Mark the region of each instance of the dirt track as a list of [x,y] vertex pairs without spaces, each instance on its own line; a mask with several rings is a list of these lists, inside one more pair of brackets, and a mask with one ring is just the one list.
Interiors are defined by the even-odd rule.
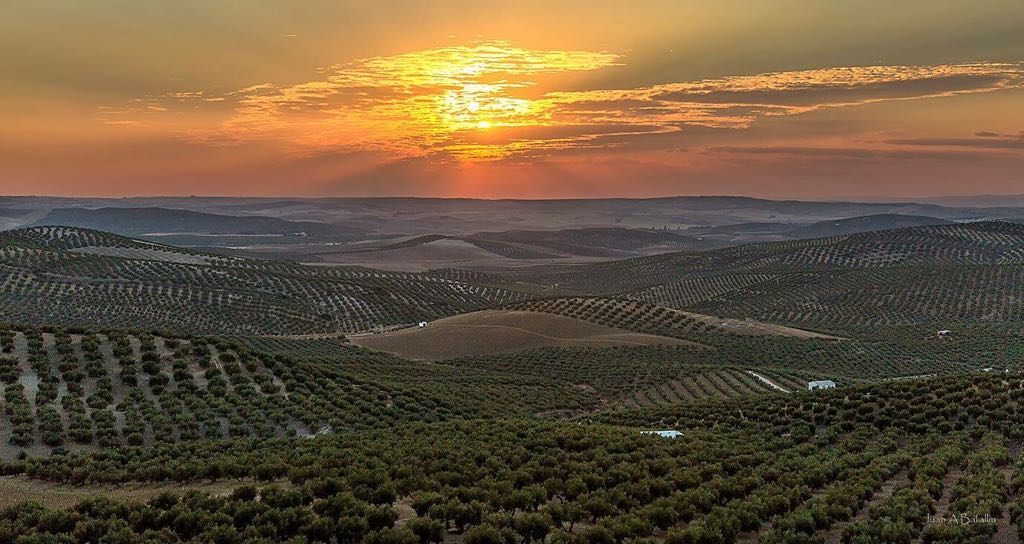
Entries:
[[785,393],[789,393],[790,391],[782,387],[771,380],[751,370],[747,370],[747,373],[769,386],[777,390]]

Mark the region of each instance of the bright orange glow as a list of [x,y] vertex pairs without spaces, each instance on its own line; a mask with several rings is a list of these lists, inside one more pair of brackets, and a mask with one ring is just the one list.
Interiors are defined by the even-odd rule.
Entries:
[[284,86],[265,83],[215,97],[201,91],[171,93],[161,97],[135,100],[126,110],[102,109],[101,121],[131,128],[175,118],[199,108],[223,108],[226,102],[235,104],[227,117],[212,126],[205,123],[183,131],[191,141],[214,145],[275,141],[300,157],[331,151],[380,151],[404,158],[441,154],[465,161],[485,161],[520,156],[538,156],[565,149],[606,148],[632,137],[677,133],[687,126],[717,129],[747,129],[760,119],[805,114],[826,108],[846,108],[878,102],[940,97],[1020,87],[1024,68],[1017,64],[985,63],[924,66],[865,66],[777,72],[668,83],[628,89],[536,90],[539,75],[556,81],[571,74],[606,69],[620,64],[620,57],[614,53],[574,50],[531,50],[500,41],[466,46],[452,46],[356,61],[331,67],[322,79]]
[[938,1],[924,18],[919,3],[791,1],[786,10],[762,1],[640,0],[634,4],[600,1],[318,2],[304,10],[282,10],[273,2],[203,1],[169,11],[141,3],[51,1],[10,3],[0,47],[5,53],[0,105],[0,194],[191,194],[475,196],[513,198],[698,194],[742,194],[788,198],[905,197],[969,192],[1020,193],[1024,161],[1024,3],[1019,0]]
[[293,146],[298,153],[326,149],[376,149],[411,156],[442,150],[466,160],[506,157],[515,146],[501,144],[467,145],[464,134],[482,129],[545,126],[550,125],[551,102],[516,95],[534,86],[536,76],[595,70],[614,65],[619,57],[612,53],[580,51],[539,51],[515,47],[505,42],[488,42],[470,46],[454,46],[365,60],[334,66],[324,80],[286,86],[260,85],[239,91],[230,97],[238,101],[234,113],[216,128],[196,128],[189,136],[198,141],[218,142],[262,140],[280,140]]

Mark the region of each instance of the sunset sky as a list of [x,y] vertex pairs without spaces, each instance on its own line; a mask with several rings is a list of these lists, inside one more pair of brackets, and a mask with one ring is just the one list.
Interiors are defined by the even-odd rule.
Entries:
[[739,194],[773,198],[891,198],[1024,192],[1024,1],[811,1],[347,1],[181,0],[173,2],[38,0],[0,3],[0,194],[103,195],[434,196],[538,198]]

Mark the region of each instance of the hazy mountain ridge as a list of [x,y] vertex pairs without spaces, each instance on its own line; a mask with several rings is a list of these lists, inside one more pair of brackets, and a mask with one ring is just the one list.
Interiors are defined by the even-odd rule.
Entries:
[[154,207],[126,208],[105,207],[101,208],[58,208],[50,210],[46,215],[34,222],[36,226],[55,225],[86,228],[126,235],[137,235],[170,233],[183,234],[235,234],[310,235],[320,236],[343,234],[342,229],[321,223],[306,221],[301,222],[263,216],[229,216],[188,210]]
[[[145,197],[112,199],[43,197],[7,197],[0,201],[0,207],[48,211],[57,208],[132,208],[161,207],[235,216],[266,216],[295,221],[309,221],[343,225],[355,221],[369,221],[364,230],[384,233],[469,235],[475,232],[620,226],[634,228],[669,228],[751,222],[817,221],[880,214],[920,215],[950,220],[981,219],[992,216],[983,208],[968,206],[953,207],[927,203],[901,202],[886,203],[790,201],[727,196],[683,196],[643,199],[504,200],[424,198],[284,198],[220,197]],[[998,216],[1024,214],[1024,209],[1008,208],[1002,201]]]
[[[937,221],[966,221],[1024,217],[1024,208],[972,208],[901,202],[888,203],[780,201],[728,196],[697,196],[642,199],[498,200],[423,198],[263,198],[241,197],[145,197],[120,199],[39,197],[8,197],[0,199],[0,207],[8,211],[0,221],[0,228],[53,224],[86,227],[183,246],[308,262],[335,262],[412,270],[440,268],[456,249],[454,267],[517,266],[530,259],[609,260],[645,254],[814,237],[921,224]],[[392,251],[383,247],[415,236],[434,236],[433,243],[412,251],[371,256],[370,248]],[[352,260],[349,250],[359,250],[368,260]],[[460,248],[453,247],[458,239],[466,243]],[[658,235],[662,242],[644,241]]]

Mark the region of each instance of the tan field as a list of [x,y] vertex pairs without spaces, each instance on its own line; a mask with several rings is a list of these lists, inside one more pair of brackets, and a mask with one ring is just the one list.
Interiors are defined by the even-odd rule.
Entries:
[[[606,261],[610,258],[586,257],[564,254],[558,254],[551,258],[519,259],[502,256],[459,239],[441,239],[411,246],[388,249],[326,253],[318,254],[324,261],[307,263],[314,265],[331,265],[360,266],[390,271],[411,272],[419,272],[443,268],[490,269],[510,269],[547,264],[575,264]],[[558,252],[542,249],[538,249],[556,255]]]
[[420,271],[435,268],[456,267],[462,264],[507,260],[502,257],[461,240],[449,239],[441,239],[412,246],[385,250],[326,254],[322,256],[326,263],[363,266],[400,271]]
[[391,353],[408,358],[423,360],[436,360],[458,357],[508,352],[545,347],[605,347],[619,345],[696,345],[692,342],[663,336],[633,332],[572,318],[541,312],[500,310],[485,310],[433,321],[421,328],[417,327],[381,334],[350,335],[351,342],[361,346]]
[[840,337],[787,326],[763,322],[751,319],[735,319],[718,317],[679,310],[674,310],[679,313],[698,320],[720,327],[724,331],[747,335],[770,335],[789,336],[799,338],[809,338],[840,339]]

